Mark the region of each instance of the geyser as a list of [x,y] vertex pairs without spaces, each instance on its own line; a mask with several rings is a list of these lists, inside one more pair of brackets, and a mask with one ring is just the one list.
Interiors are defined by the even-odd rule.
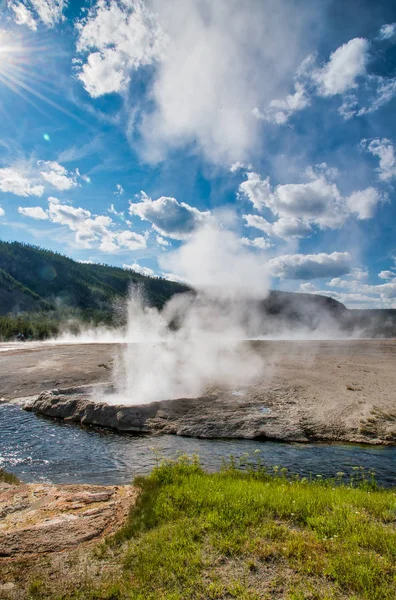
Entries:
[[210,387],[217,386],[235,389],[253,382],[262,373],[263,361],[249,345],[242,343],[248,338],[256,317],[249,301],[265,297],[268,292],[267,276],[264,259],[243,247],[238,237],[232,232],[211,224],[198,230],[177,250],[162,259],[162,266],[187,279],[194,288],[194,292],[176,295],[169,300],[161,311],[146,305],[144,301],[144,291],[137,289],[132,289],[128,305],[128,321],[125,348],[115,363],[113,377],[115,393],[105,397],[106,402],[114,404],[140,404],[176,398],[201,396]]

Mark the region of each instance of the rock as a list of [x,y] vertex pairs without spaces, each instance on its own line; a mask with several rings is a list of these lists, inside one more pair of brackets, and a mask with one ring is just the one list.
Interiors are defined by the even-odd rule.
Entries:
[[232,390],[218,389],[207,390],[205,395],[194,398],[180,398],[132,406],[108,404],[103,400],[110,389],[108,385],[75,387],[44,392],[24,407],[37,414],[89,426],[105,427],[124,432],[158,434],[167,434],[203,438],[231,438],[273,440],[290,442],[335,441],[375,444],[394,444],[396,440],[395,428],[396,416],[393,412],[374,408],[375,428],[371,415],[368,419],[369,426],[358,422],[361,405],[343,406],[342,413],[336,400],[331,404],[310,398],[305,383],[294,384],[281,379],[246,386],[236,394]]
[[110,532],[120,526],[137,494],[136,490],[130,486],[61,485],[23,484],[21,485],[4,487],[0,493],[0,558],[11,558],[28,556],[45,553],[58,552],[71,548]]
[[[91,395],[96,392],[101,397],[100,388],[85,387],[66,390],[54,390],[42,393],[34,402],[24,408],[37,414],[92,426],[106,427],[125,432],[162,433],[205,438],[238,438],[253,439],[260,438],[304,442],[309,440],[295,415],[296,411],[295,402],[290,402],[289,391],[276,389],[276,403],[271,390],[259,391],[252,386],[245,395],[235,397],[231,392],[222,391],[195,398],[182,398],[136,406],[110,405],[102,401],[94,402]],[[268,404],[272,405],[270,410]]]

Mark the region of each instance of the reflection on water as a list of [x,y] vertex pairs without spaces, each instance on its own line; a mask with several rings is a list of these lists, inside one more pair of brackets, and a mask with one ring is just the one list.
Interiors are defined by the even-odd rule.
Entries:
[[269,465],[281,465],[295,473],[331,476],[339,471],[350,472],[353,466],[363,466],[367,469],[373,468],[377,474],[377,480],[384,486],[395,486],[396,447],[378,447],[335,445],[293,444],[239,440],[204,440],[174,436],[143,436],[121,435],[105,430],[84,429],[78,426],[55,422],[29,414],[16,405],[4,404],[0,406],[0,467],[10,470],[26,482],[45,481],[56,483],[79,483],[116,484],[129,483],[135,475],[149,472],[155,463],[153,448],[161,452],[163,456],[175,458],[178,453],[198,454],[204,467],[210,470],[219,469],[222,459],[232,454],[238,457],[247,452],[254,456],[254,450],[259,449],[262,460]]

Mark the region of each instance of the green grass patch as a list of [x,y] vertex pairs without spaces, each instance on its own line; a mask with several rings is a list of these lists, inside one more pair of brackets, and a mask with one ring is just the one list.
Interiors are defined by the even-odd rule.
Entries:
[[[182,457],[177,463],[163,462],[147,477],[141,477],[134,481],[141,491],[137,504],[132,508],[126,524],[118,533],[95,550],[91,559],[98,565],[97,572],[107,574],[105,579],[97,577],[88,585],[73,590],[63,581],[65,592],[49,597],[86,599],[175,600],[231,599],[248,600],[282,599],[291,600],[319,599],[324,600],[393,600],[396,596],[396,541],[395,520],[396,498],[395,490],[379,489],[359,471],[360,483],[355,478],[343,483],[340,476],[333,480],[288,478],[281,469],[271,475],[263,468],[238,470],[232,462],[220,472],[212,474],[204,473],[197,460]],[[118,566],[113,574],[109,566],[111,561]]]
[[20,480],[13,474],[1,468],[0,469],[0,483],[6,483],[15,485],[19,485],[20,484]]

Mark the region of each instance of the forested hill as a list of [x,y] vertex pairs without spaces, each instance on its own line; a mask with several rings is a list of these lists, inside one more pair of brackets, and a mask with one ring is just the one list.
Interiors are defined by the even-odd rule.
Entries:
[[[131,284],[144,284],[146,302],[160,309],[172,295],[190,290],[187,286],[160,278],[148,277],[132,271],[101,264],[80,263],[60,254],[21,243],[0,241],[0,339],[11,339],[21,336],[41,339],[58,334],[65,324],[87,322],[91,324],[121,325],[125,313],[113,309],[118,305],[122,306]],[[271,291],[267,298],[250,308],[260,316],[250,334],[254,336],[276,333],[281,329],[290,332],[301,327],[309,331],[340,329],[350,333],[359,329],[365,336],[396,336],[396,310],[360,311],[348,310],[344,305],[330,297],[318,295]],[[249,305],[244,307],[249,314]]]
[[40,311],[66,311],[70,309],[77,309],[86,315],[98,313],[111,313],[115,300],[126,296],[130,283],[144,283],[148,303],[154,306],[161,307],[173,294],[186,291],[188,287],[164,279],[147,277],[125,269],[99,264],[80,263],[60,254],[32,246],[15,242],[0,242],[0,315],[28,313]]

